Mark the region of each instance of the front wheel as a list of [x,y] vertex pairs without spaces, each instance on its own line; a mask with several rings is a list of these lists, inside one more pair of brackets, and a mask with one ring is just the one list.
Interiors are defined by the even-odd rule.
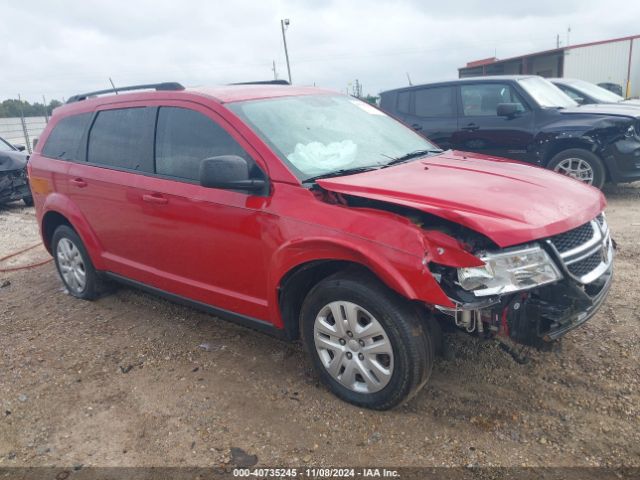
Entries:
[[367,274],[354,273],[348,274],[338,273],[322,281],[311,290],[303,304],[301,318],[304,344],[322,381],[341,399],[362,407],[383,410],[391,408],[407,401],[427,382],[433,363],[433,349],[428,330],[422,324],[416,311],[408,302]]
[[578,148],[573,148],[562,151],[554,156],[549,163],[547,167],[554,171],[571,177],[600,189],[601,189],[605,181],[605,168],[600,158],[595,154],[587,150]]

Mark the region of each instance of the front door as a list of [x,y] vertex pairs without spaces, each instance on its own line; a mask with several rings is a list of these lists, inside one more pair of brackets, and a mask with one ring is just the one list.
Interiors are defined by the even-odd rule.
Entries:
[[[525,161],[531,161],[530,151],[533,138],[533,128],[534,116],[532,111],[512,86],[507,83],[498,82],[492,83],[465,83],[459,85],[460,103],[458,129],[453,136],[452,142],[457,149]],[[508,117],[497,115],[498,104],[510,103],[518,105],[518,112]]]
[[199,172],[201,160],[221,155],[237,155],[246,158],[252,166],[252,177],[266,178],[248,151],[250,147],[239,137],[234,138],[232,129],[212,111],[198,105],[175,102],[170,106],[159,106],[155,139],[155,176],[143,178],[138,185],[135,201],[142,214],[143,231],[138,232],[135,240],[145,247],[140,261],[147,266],[144,282],[175,294],[254,318],[268,320],[267,295],[267,262],[263,232],[269,225],[272,216],[264,211],[270,198],[244,192],[202,187],[199,183]]

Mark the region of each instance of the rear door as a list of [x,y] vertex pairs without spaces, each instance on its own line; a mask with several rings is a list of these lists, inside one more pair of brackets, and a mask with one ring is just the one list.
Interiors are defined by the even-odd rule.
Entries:
[[[533,112],[523,99],[508,82],[497,82],[476,83],[466,82],[459,84],[459,95],[460,101],[458,129],[453,136],[452,143],[458,149],[526,161],[530,160],[530,150],[534,135],[533,133],[534,117]],[[497,106],[502,103],[512,103],[518,105],[518,112],[511,117],[497,116]]]
[[457,101],[454,86],[434,86],[398,92],[398,111],[400,116],[405,123],[423,135],[443,149],[447,149],[452,146],[451,137],[457,131],[458,122],[456,114],[457,108]]
[[131,106],[126,108],[103,108],[96,113],[88,134],[88,144],[81,162],[71,164],[68,173],[68,193],[73,202],[79,207],[100,243],[104,264],[108,270],[133,278],[138,278],[144,260],[146,247],[138,238],[139,233],[144,230],[137,190],[145,178],[153,173],[153,137],[156,108],[142,106]]

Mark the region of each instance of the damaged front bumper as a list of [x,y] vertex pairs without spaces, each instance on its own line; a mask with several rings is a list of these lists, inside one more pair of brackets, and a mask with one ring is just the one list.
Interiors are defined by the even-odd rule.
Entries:
[[5,203],[19,200],[30,197],[31,193],[26,172],[26,168],[8,171],[0,171],[0,203]]
[[437,307],[440,312],[454,319],[455,324],[469,332],[476,332],[482,336],[502,335],[518,343],[541,348],[588,321],[598,310],[607,297],[613,278],[615,244],[611,238],[604,214],[600,215],[593,220],[573,230],[548,238],[543,244],[562,273],[562,280],[532,289],[483,299],[474,298],[471,292],[465,292],[459,286],[449,290],[451,300],[457,305],[455,309]]
[[585,323],[596,313],[604,302],[610,289],[613,277],[613,265],[606,272],[590,284],[582,285],[571,279],[566,279],[553,285],[549,285],[523,293],[517,293],[501,298],[498,303],[479,309],[477,305],[460,304],[458,309],[439,308],[440,312],[448,317],[453,317],[456,325],[470,333],[475,332],[484,337],[491,337],[495,335],[502,335],[520,344],[541,348]]
[[542,288],[503,302],[493,309],[495,315],[500,315],[500,326],[506,327],[505,333],[513,340],[519,343],[539,347],[546,342],[550,342],[559,338],[588,321],[599,309],[607,297],[613,278],[613,269],[612,264],[605,273],[588,285],[582,285],[570,279]]

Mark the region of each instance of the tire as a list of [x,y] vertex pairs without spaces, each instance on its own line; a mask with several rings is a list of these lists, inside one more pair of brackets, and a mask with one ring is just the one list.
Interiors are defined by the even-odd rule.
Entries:
[[32,196],[27,196],[29,197],[25,197],[22,199],[25,205],[30,207],[34,205],[34,201]]
[[[320,378],[336,396],[357,406],[379,410],[390,409],[411,399],[428,380],[434,363],[433,344],[429,331],[420,320],[420,316],[414,306],[367,273],[343,273],[339,272],[319,282],[308,294],[302,306],[300,321],[304,345]],[[342,326],[334,321],[333,312],[343,317]]]
[[[560,152],[553,157],[547,166],[548,169],[573,177],[597,188],[601,189],[604,184],[606,176],[606,171],[601,159],[595,154],[587,150],[578,148],[572,148]],[[587,167],[589,171],[583,171],[585,175],[590,175],[590,181],[585,181],[585,179],[579,177],[579,170]],[[575,175],[570,174],[570,170],[575,170]]]
[[[58,273],[69,294],[75,297],[87,300],[93,300],[100,295],[103,285],[93,265],[82,240],[72,228],[66,225],[60,225],[54,232],[52,239],[52,251]],[[84,272],[84,283],[77,274],[78,270]]]

